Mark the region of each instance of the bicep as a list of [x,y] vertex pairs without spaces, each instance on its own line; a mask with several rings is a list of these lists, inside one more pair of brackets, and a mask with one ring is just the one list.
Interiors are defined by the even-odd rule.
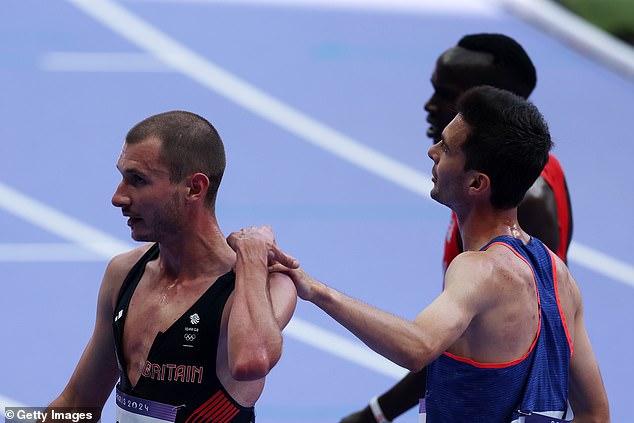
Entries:
[[439,296],[415,318],[414,323],[420,330],[424,334],[432,356],[437,357],[452,346],[465,331],[471,320],[467,313],[464,313],[464,308],[459,305],[452,297],[444,292]]
[[273,311],[275,317],[281,330],[289,323],[295,309],[297,300],[297,294],[295,286],[290,278],[285,274],[277,272],[274,272],[269,274],[269,289]]
[[486,305],[485,295],[482,291],[484,284],[482,279],[487,277],[478,261],[468,257],[463,253],[451,262],[445,276],[445,289],[430,305],[417,316],[414,322],[432,343],[432,349],[435,354],[439,355],[451,347],[465,332],[473,320]]

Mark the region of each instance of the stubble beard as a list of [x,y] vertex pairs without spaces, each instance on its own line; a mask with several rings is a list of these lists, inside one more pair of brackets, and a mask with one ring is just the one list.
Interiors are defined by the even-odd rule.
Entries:
[[133,234],[133,239],[142,242],[161,242],[178,235],[183,227],[182,212],[180,207],[178,194],[174,193],[168,201],[163,206],[160,210],[156,210],[152,216],[151,228],[145,233]]

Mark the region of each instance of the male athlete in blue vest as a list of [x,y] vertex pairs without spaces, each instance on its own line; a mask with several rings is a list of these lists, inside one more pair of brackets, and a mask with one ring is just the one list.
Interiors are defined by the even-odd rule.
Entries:
[[488,423],[559,422],[573,420],[577,422],[610,422],[606,392],[584,323],[580,291],[564,262],[539,240],[528,235],[518,224],[517,206],[542,170],[548,158],[551,142],[547,125],[535,106],[510,92],[486,86],[469,89],[458,101],[457,114],[428,153],[433,163],[431,197],[452,209],[457,215],[464,251],[453,260],[446,271],[443,292],[411,322],[382,311],[346,296],[307,275],[302,269],[288,270],[300,297],[317,305],[377,352],[403,367],[416,372],[427,365],[426,397],[421,401],[421,422],[433,423],[476,422]]

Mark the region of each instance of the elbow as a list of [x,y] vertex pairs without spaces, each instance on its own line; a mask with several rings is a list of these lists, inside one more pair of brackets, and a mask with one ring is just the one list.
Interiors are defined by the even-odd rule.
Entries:
[[429,363],[435,359],[438,354],[434,351],[438,350],[437,346],[431,345],[423,339],[418,339],[416,342],[412,343],[410,347],[405,351],[401,365],[408,370],[415,373],[419,372],[426,367]]
[[279,357],[275,358],[260,354],[254,354],[254,356],[247,359],[239,359],[231,366],[230,371],[233,378],[239,381],[250,381],[264,378],[270,371],[278,361]]
[[414,373],[417,373],[421,371],[427,365],[426,361],[421,359],[421,356],[414,356],[416,357],[411,357],[407,359],[408,360],[403,363],[403,367],[404,367],[408,370]]
[[414,373],[418,372],[424,368],[426,364],[421,353],[421,351],[414,348],[409,349],[401,351],[400,360],[392,360],[397,364],[406,369]]
[[242,381],[250,381],[264,378],[277,363],[281,356],[281,344],[279,348],[256,348],[238,355],[230,364],[230,369],[231,375],[235,380]]

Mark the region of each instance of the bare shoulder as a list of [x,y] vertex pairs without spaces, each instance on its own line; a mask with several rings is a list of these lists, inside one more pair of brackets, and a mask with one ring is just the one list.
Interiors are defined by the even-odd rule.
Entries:
[[490,254],[487,254],[487,251],[465,251],[455,257],[447,268],[447,273],[456,273],[479,271],[490,271],[493,264],[490,259]]
[[462,253],[454,259],[447,270],[445,278],[446,289],[454,285],[471,296],[481,297],[489,307],[499,300],[504,300],[516,292],[525,290],[526,285],[532,285],[532,272],[525,262],[517,257],[511,250],[504,246],[494,244],[484,251],[470,251]]
[[467,251],[459,254],[450,264],[446,272],[446,279],[452,282],[464,283],[465,280],[472,284],[476,282],[484,283],[492,279],[492,277],[500,267],[505,267],[505,262],[499,259],[499,253],[491,249],[484,251]]
[[494,288],[495,274],[499,270],[500,262],[488,251],[469,251],[459,254],[450,264],[445,273],[445,291],[456,293],[460,293],[459,297],[469,298],[472,300],[489,297],[488,293]]
[[106,276],[110,276],[116,279],[120,279],[120,277],[125,277],[129,271],[140,258],[148,251],[152,244],[145,244],[126,252],[116,255],[110,260],[106,269]]
[[114,256],[109,262],[105,271],[100,291],[100,297],[105,297],[112,301],[113,306],[123,282],[130,270],[139,259],[148,251],[152,244],[145,244],[129,251]]

